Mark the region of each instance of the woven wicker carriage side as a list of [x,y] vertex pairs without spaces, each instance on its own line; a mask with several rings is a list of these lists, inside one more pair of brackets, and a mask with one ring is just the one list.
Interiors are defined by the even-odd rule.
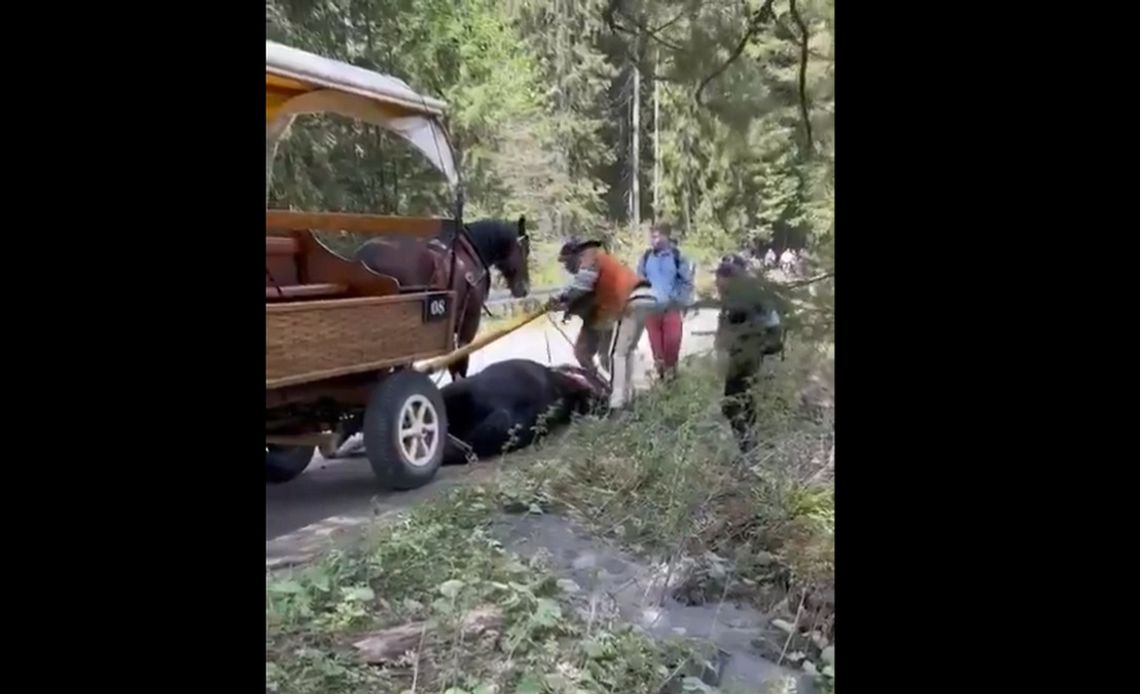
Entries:
[[[347,231],[364,234],[453,238],[461,223],[461,203],[458,194],[454,219],[266,210],[266,476],[268,482],[284,482],[301,475],[313,457],[317,445],[344,420],[355,418],[363,435],[371,468],[386,487],[411,489],[431,481],[442,461],[448,425],[441,395],[431,379],[409,367],[416,361],[446,354],[454,348],[454,295],[450,291],[400,287],[396,280],[334,255],[317,240],[313,231]],[[454,156],[441,120],[446,104],[417,94],[399,80],[266,41],[267,177],[271,173],[278,140],[297,115],[331,112],[380,125],[401,136],[422,153],[459,190]]]

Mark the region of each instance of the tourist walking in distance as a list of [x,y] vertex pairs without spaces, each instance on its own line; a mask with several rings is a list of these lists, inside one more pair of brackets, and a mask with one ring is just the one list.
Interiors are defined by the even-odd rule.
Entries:
[[638,264],[638,275],[650,283],[652,291],[657,301],[657,309],[646,317],[646,327],[658,375],[662,378],[675,375],[680,353],[683,330],[683,313],[691,301],[693,289],[692,267],[671,238],[671,227],[667,224],[662,223],[653,225],[649,234],[650,247],[643,254]]
[[791,273],[794,258],[791,249],[785,249],[780,255],[780,268],[786,275]]

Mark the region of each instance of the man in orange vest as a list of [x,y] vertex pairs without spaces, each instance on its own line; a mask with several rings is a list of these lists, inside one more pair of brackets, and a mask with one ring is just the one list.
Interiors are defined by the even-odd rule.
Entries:
[[573,241],[564,245],[560,257],[574,276],[569,286],[549,301],[548,309],[563,307],[584,319],[574,353],[583,367],[594,371],[593,357],[603,344],[603,336],[612,331],[612,337],[607,348],[609,358],[602,357],[603,366],[611,365],[611,387],[610,406],[613,410],[624,408],[632,395],[632,381],[637,346],[644,328],[646,316],[658,306],[648,282],[639,278],[635,272],[602,249],[599,242],[590,240],[585,242]]

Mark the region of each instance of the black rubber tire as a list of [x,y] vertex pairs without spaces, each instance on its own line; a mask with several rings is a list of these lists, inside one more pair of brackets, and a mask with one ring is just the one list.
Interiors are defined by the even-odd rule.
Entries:
[[[442,463],[446,446],[447,416],[442,395],[432,380],[426,375],[410,370],[403,370],[391,374],[377,385],[372,392],[364,417],[363,438],[368,460],[375,475],[386,488],[397,490],[410,490],[423,486],[433,479]],[[408,401],[418,396],[431,405],[437,425],[434,441],[434,449],[428,461],[421,465],[415,465],[406,457],[398,437],[401,415]]]
[[277,484],[291,481],[303,473],[314,457],[315,447],[309,446],[283,446],[267,445],[266,466],[266,482]]

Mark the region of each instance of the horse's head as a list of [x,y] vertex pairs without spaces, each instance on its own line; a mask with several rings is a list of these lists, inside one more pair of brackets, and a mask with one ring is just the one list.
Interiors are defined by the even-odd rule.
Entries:
[[520,217],[516,224],[499,220],[479,220],[466,225],[472,240],[477,247],[484,260],[499,271],[505,279],[513,296],[517,298],[525,297],[529,292],[529,260],[530,244],[526,229],[525,217]]
[[526,228],[525,216],[520,216],[515,229],[515,236],[513,240],[508,242],[508,251],[506,257],[497,266],[499,270],[507,280],[512,296],[519,299],[528,295],[530,286],[529,275],[529,263],[530,243]]
[[555,376],[555,386],[561,398],[566,402],[570,411],[580,414],[587,414],[597,411],[605,405],[608,399],[610,391],[608,384],[595,373],[579,367],[568,365],[551,366],[551,371]]

